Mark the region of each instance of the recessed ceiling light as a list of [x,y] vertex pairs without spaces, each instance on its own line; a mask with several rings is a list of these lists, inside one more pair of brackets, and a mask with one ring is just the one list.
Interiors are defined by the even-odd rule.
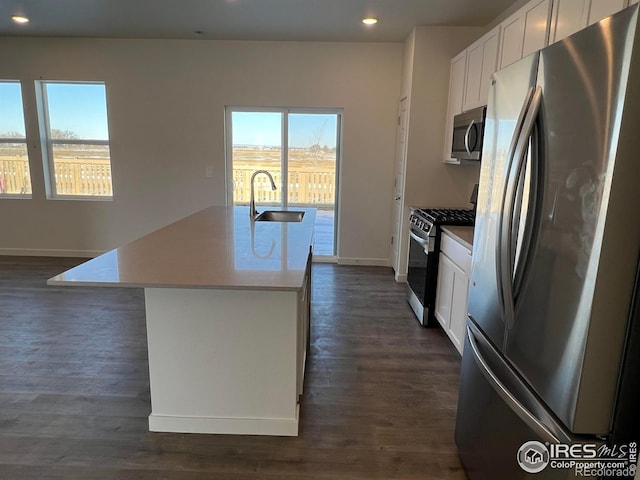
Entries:
[[371,17],[366,18],[362,19],[362,23],[366,24],[367,25],[372,25],[377,23],[378,21],[378,19]]
[[22,24],[25,24],[29,22],[29,20],[27,17],[18,15],[11,16],[14,23]]

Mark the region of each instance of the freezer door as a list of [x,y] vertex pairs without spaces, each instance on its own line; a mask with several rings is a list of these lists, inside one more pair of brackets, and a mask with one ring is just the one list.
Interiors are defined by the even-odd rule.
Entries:
[[504,338],[505,324],[504,300],[499,276],[499,253],[498,248],[501,213],[508,174],[513,161],[513,153],[521,131],[523,121],[531,100],[536,79],[538,60],[538,54],[536,53],[509,67],[493,74],[485,123],[485,130],[475,226],[473,259],[468,304],[469,315],[479,324],[494,344],[502,346]]
[[624,122],[637,122],[638,94],[631,88],[630,70],[639,71],[638,56],[632,57],[638,7],[632,7],[541,51],[537,83],[541,89],[541,107],[529,143],[530,151],[514,182],[516,194],[506,201],[514,205],[508,249],[512,293],[513,319],[508,319],[503,351],[505,357],[571,432],[586,434],[607,434],[610,430],[640,242],[637,216],[630,222],[629,207],[640,204],[637,182],[640,171],[637,153],[640,149],[637,127],[624,126]]
[[570,436],[549,413],[526,386],[501,358],[470,320],[465,341],[455,436],[461,460],[470,480],[516,480],[532,478],[543,480],[564,480],[576,478],[572,469],[553,469],[548,467],[534,475],[525,472],[517,462],[518,450],[528,441],[572,443],[576,439]]

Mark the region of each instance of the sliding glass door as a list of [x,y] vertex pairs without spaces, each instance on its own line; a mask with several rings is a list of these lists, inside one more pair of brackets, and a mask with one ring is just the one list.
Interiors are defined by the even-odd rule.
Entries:
[[250,197],[250,177],[257,170],[266,170],[272,174],[278,188],[274,192],[266,175],[257,175],[255,185],[256,206],[313,207],[317,208],[315,255],[332,257],[336,255],[337,174],[339,162],[340,128],[341,112],[336,110],[268,109],[254,109],[227,107],[227,138],[230,178],[228,195],[232,205],[248,205]]

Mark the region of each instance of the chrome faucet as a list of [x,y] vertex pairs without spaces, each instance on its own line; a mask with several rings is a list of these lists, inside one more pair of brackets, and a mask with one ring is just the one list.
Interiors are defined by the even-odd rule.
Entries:
[[249,214],[251,219],[254,219],[258,214],[255,207],[254,188],[254,180],[256,176],[261,173],[266,174],[269,178],[272,186],[272,190],[276,191],[276,186],[274,180],[272,176],[268,171],[264,170],[256,170],[252,175],[250,181],[251,186],[250,193],[250,197]]

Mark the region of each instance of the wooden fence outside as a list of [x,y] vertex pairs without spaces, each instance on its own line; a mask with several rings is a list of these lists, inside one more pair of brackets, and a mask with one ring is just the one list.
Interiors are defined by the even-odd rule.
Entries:
[[[100,196],[112,196],[111,168],[109,159],[55,158],[55,172],[56,192],[61,195]],[[335,166],[330,163],[306,164],[292,162],[289,167],[288,186],[290,204],[305,205],[319,205],[330,206],[334,204],[336,193]],[[9,157],[0,157],[0,193],[11,194],[31,194],[31,184],[27,158]],[[241,204],[248,204],[250,199],[250,177],[257,168],[242,165],[233,169],[234,202]],[[256,203],[279,203],[281,199],[281,190],[272,191],[266,175],[258,175],[256,179]],[[281,185],[281,173],[274,168],[272,170],[276,185]]]
[[[311,171],[307,167],[298,169],[292,165],[287,179],[289,204],[296,205],[323,205],[327,206],[335,204],[335,170],[317,168]],[[234,204],[248,204],[250,199],[250,180],[255,168],[233,168],[233,188]],[[264,175],[258,175],[255,180],[255,197],[256,203],[267,203],[272,204],[281,202],[281,189],[272,190],[268,178]],[[281,173],[277,171],[272,173],[277,186],[281,185]]]
[[111,168],[109,159],[91,160],[79,159],[55,158],[55,174],[56,190],[57,194],[62,195],[99,196],[112,196]]
[[27,158],[4,158],[0,156],[0,194],[14,194],[31,195],[31,186],[29,166]]

